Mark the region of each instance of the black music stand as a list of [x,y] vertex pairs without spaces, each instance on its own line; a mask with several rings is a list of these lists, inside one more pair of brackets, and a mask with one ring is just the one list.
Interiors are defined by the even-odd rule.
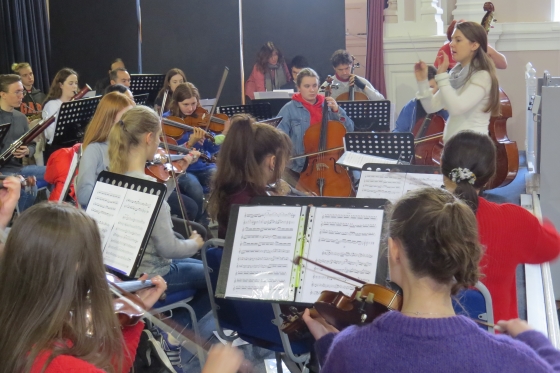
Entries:
[[137,105],[147,105],[148,100],[149,96],[149,93],[144,93],[142,94],[134,95],[134,100]]
[[148,93],[148,97],[147,104],[153,104],[156,98],[158,93],[163,87],[165,79],[165,74],[131,74],[131,84],[129,88],[134,95],[140,95],[138,94]]
[[277,117],[269,119],[260,121],[259,122],[259,123],[268,124],[276,128],[280,123],[282,121],[283,117]]
[[222,106],[218,107],[218,112],[225,114],[231,117],[232,116],[239,113],[243,113],[250,114],[258,120],[265,120],[273,117],[270,104],[268,103],[259,103],[261,104],[243,105],[236,105]]
[[348,116],[350,118],[354,121],[355,131],[360,132],[370,131],[381,132],[390,132],[390,110],[391,104],[389,100],[381,100],[379,101],[342,101],[338,102],[339,106],[343,108]]
[[432,174],[441,174],[441,169],[439,166],[425,165],[408,165],[404,164],[400,165],[375,163],[367,163],[362,166],[362,171],[394,172],[403,173],[409,173]]
[[279,112],[285,105],[286,104],[291,101],[291,98],[275,98],[271,99],[255,99],[251,100],[252,105],[261,104],[269,104],[271,108],[271,116],[276,116]]
[[51,154],[56,150],[65,147],[70,147],[82,140],[87,125],[93,116],[102,97],[97,95],[96,97],[89,98],[66,102],[62,104],[58,113],[57,118],[56,127],[52,144],[52,150]]
[[345,134],[345,150],[365,154],[398,160],[403,163],[410,163],[414,156],[414,138],[412,133],[386,133],[354,132]]

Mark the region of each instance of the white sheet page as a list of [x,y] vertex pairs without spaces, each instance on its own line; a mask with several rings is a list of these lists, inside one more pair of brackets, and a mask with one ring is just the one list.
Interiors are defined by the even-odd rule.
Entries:
[[357,198],[385,198],[392,202],[394,202],[403,195],[406,173],[389,172],[367,171],[363,171],[360,179]]
[[440,188],[443,184],[443,175],[439,174],[431,174],[411,173],[407,173],[405,181],[403,195],[412,190],[429,187]]
[[93,192],[86,210],[86,213],[96,221],[100,230],[102,245],[104,249],[117,218],[117,212],[120,208],[124,200],[127,190],[123,188],[105,183],[101,182],[96,182]]
[[344,166],[353,168],[362,169],[363,165],[370,163],[396,164],[397,164],[397,160],[365,154],[349,151],[345,151],[336,163]]
[[294,290],[290,284],[299,223],[302,208],[289,206],[243,206],[239,210],[225,295],[227,297],[249,298],[267,300],[293,300]]
[[146,233],[152,216],[158,200],[158,196],[134,190],[129,190],[122,188],[127,192],[122,205],[118,212],[116,222],[104,249],[103,255],[105,264],[119,271],[126,273],[130,273],[136,260],[136,258],[141,248],[142,241]]
[[[309,244],[308,258],[368,283],[374,283],[377,267],[384,211],[376,209],[360,209],[326,208],[314,208],[311,237]],[[323,290],[336,291],[341,291],[347,295],[351,295],[357,283],[325,270],[307,262],[303,261],[303,282],[296,299],[298,302],[311,303],[315,302]],[[347,283],[336,280],[335,278],[341,279]],[[328,277],[321,274],[325,273]]]

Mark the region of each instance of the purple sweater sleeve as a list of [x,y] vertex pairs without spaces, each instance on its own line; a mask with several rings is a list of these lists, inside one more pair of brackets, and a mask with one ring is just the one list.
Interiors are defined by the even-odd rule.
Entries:
[[339,334],[329,333],[316,342],[315,347],[321,367],[321,373],[334,373],[347,372],[351,371],[347,364],[347,360],[343,357],[347,356],[344,350],[348,343],[337,343],[334,338]]
[[554,372],[560,372],[560,351],[555,348],[547,338],[546,336],[539,332],[534,330],[530,330],[522,333],[517,336],[516,339],[523,342],[529,346],[544,360],[552,367]]

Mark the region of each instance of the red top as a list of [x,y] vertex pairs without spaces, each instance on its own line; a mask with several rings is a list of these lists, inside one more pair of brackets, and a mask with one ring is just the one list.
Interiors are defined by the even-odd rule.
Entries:
[[310,125],[321,124],[322,120],[322,114],[323,104],[326,98],[322,95],[317,95],[317,99],[315,103],[311,104],[302,98],[301,93],[296,93],[292,96],[292,100],[302,103],[305,108],[309,111],[310,115]]
[[439,49],[437,54],[436,55],[436,59],[433,65],[437,68],[439,64],[439,59],[438,57],[441,51],[447,54],[449,59],[449,65],[448,69],[452,69],[456,64],[457,63],[454,59],[450,49],[450,43],[446,43]]
[[485,277],[481,277],[481,282],[486,285],[492,297],[494,316],[494,322],[518,318],[518,312],[516,290],[516,267],[520,264],[538,264],[550,261],[557,257],[560,253],[560,236],[551,223],[546,221],[541,225],[538,219],[522,207],[511,204],[496,204],[479,197],[479,205],[477,213],[477,217],[480,240],[486,250],[480,264],[481,269]]
[[[104,373],[106,372],[85,361],[75,357],[66,355],[62,355],[53,359],[44,372],[47,373]],[[123,336],[126,346],[126,350],[123,355],[122,372],[126,373],[130,371],[134,362],[135,357],[141,334],[144,327],[144,323],[140,322],[134,326],[122,328]],[[46,352],[39,355],[32,367],[30,373],[40,373],[50,354]]]

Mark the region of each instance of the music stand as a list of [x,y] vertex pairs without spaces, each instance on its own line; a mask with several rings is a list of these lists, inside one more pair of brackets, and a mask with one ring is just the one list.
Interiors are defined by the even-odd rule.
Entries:
[[276,128],[280,123],[282,121],[283,117],[277,117],[269,119],[260,121],[259,122],[259,123],[268,124]]
[[6,135],[11,126],[11,123],[6,123],[4,124],[0,124],[0,146],[3,146],[3,142]]
[[344,109],[349,118],[350,118],[354,121],[355,131],[360,132],[372,131],[379,132],[390,132],[390,109],[391,105],[389,100],[381,100],[379,101],[341,101],[337,104]]
[[149,96],[149,93],[144,93],[142,94],[134,95],[134,100],[137,105],[147,105],[148,100]]
[[410,163],[414,156],[414,138],[412,133],[386,133],[355,132],[346,134],[344,139],[345,145],[345,150],[365,154],[373,155],[381,157],[394,159],[400,162]]
[[152,105],[156,98],[158,93],[163,87],[165,79],[165,74],[131,74],[131,84],[129,88],[133,94],[136,95],[145,93],[149,93],[147,103]]
[[276,116],[279,112],[286,104],[292,100],[291,97],[287,97],[289,98],[269,98],[255,99],[251,100],[252,105],[261,104],[269,104],[271,108],[271,116]]
[[52,143],[53,151],[60,148],[73,146],[82,139],[87,125],[93,116],[102,97],[97,96],[95,97],[66,102],[62,104],[58,113],[54,137]]
[[265,120],[273,117],[270,104],[266,103],[260,103],[262,104],[242,105],[234,105],[222,106],[218,107],[218,112],[228,115],[230,117],[236,114],[241,113],[246,113],[251,115],[258,120]]

